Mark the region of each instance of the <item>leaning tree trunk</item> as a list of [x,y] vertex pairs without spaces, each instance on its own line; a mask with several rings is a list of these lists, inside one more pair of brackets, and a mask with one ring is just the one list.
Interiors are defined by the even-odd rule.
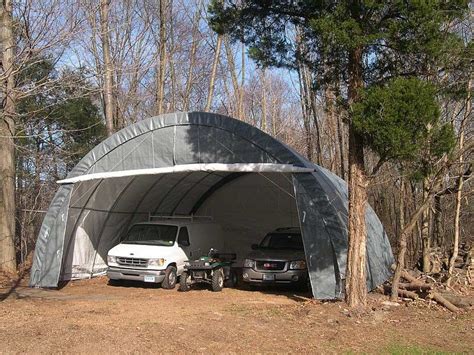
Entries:
[[459,169],[460,175],[457,182],[456,203],[455,212],[454,227],[454,231],[453,250],[449,262],[448,274],[449,276],[447,284],[450,285],[456,259],[457,259],[459,250],[460,230],[460,217],[462,198],[462,192],[464,180],[463,173],[463,159],[464,137],[464,132],[465,124],[471,112],[471,94],[472,82],[473,81],[469,80],[468,85],[468,92],[464,116],[460,127],[459,148],[460,153],[459,158]]
[[[368,179],[366,175],[364,161],[364,155],[362,139],[355,130],[351,123],[349,129],[349,180],[348,184],[349,196],[348,219],[348,250],[346,276],[345,297],[347,304],[351,307],[365,306],[367,295],[366,272],[366,225],[365,218],[366,208]],[[363,84],[362,75],[362,48],[359,47],[351,51],[349,58],[349,98],[350,104],[358,101]]]
[[113,77],[114,73],[110,50],[109,31],[109,19],[108,21],[110,0],[101,0],[100,7],[101,36],[103,56],[104,66],[103,95],[104,98],[106,129],[108,137],[114,133],[114,110],[113,87]]
[[405,180],[403,175],[401,173],[400,180],[400,190],[399,213],[399,229],[400,233],[399,240],[399,245],[397,259],[397,266],[393,280],[392,287],[391,300],[394,301],[398,298],[398,288],[402,269],[405,267],[405,258],[407,247],[407,233],[401,233],[404,229],[405,222],[404,218],[405,208]]
[[11,273],[16,271],[16,262],[14,242],[15,238],[15,165],[14,145],[15,125],[14,119],[15,111],[15,98],[14,93],[15,79],[13,73],[14,49],[12,10],[12,0],[4,0],[0,8],[1,33],[2,63],[2,75],[5,79],[2,83],[2,97],[3,101],[2,114],[0,118],[0,270]]
[[430,204],[431,203],[432,195],[428,194],[426,198],[413,214],[408,224],[401,230],[399,238],[399,250],[397,256],[397,261],[394,275],[392,283],[391,300],[396,300],[398,296],[399,292],[398,291],[400,279],[403,269],[405,261],[406,248],[407,240],[408,236],[416,226],[421,214],[425,211]]
[[199,8],[198,8],[193,19],[192,34],[192,40],[190,56],[190,62],[188,71],[186,84],[185,93],[183,101],[183,110],[188,111],[190,104],[190,100],[192,88],[194,81],[194,69],[196,62],[196,54],[199,41],[198,40],[199,25],[201,13]]
[[158,115],[162,114],[164,110],[164,93],[165,75],[167,63],[166,39],[167,37],[166,31],[167,13],[167,0],[160,0],[159,7],[159,16],[160,20],[159,33],[159,56],[160,60],[158,69],[158,73],[156,85],[157,91],[156,95],[155,110]]
[[210,79],[208,92],[207,101],[205,109],[206,112],[209,112],[211,107],[214,91],[215,82],[220,55],[221,48],[222,42],[222,35],[218,34],[217,39],[216,49],[215,51],[211,75]]
[[[431,244],[429,232],[429,211],[427,208],[422,214],[421,234],[422,250],[422,268],[423,272],[428,273],[431,271],[431,263],[430,258],[431,248]],[[426,177],[423,181],[423,200],[426,200],[428,195],[428,180]]]
[[266,73],[265,68],[262,68],[261,73],[261,127],[262,131],[266,132],[267,130],[267,96]]

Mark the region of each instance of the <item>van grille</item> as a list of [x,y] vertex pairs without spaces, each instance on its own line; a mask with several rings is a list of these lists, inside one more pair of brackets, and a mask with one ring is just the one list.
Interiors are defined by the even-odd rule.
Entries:
[[147,267],[148,261],[148,259],[135,258],[117,257],[117,263],[121,265],[131,266],[142,267]]
[[271,271],[269,270],[276,271],[280,271],[285,269],[286,263],[285,261],[277,261],[270,260],[266,261],[256,261],[256,268],[257,270],[266,271],[266,270]]

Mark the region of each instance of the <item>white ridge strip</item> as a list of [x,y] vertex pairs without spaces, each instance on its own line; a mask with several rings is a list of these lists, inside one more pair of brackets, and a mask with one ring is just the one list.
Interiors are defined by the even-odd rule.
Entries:
[[101,179],[105,179],[130,176],[151,175],[185,172],[202,171],[206,171],[210,172],[214,171],[231,172],[254,172],[258,173],[267,172],[294,173],[307,173],[315,171],[313,168],[300,167],[289,164],[255,163],[238,163],[232,164],[210,163],[204,163],[200,164],[185,164],[159,168],[141,169],[119,171],[88,174],[78,176],[57,181],[58,184],[71,184],[79,182]]

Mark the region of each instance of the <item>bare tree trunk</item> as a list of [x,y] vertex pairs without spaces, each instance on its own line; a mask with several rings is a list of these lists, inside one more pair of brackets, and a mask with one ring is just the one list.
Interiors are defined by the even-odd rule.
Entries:
[[392,284],[391,300],[396,300],[398,296],[398,291],[400,279],[403,269],[405,262],[406,246],[406,242],[409,235],[416,226],[421,214],[426,210],[429,205],[431,201],[432,195],[427,195],[427,197],[417,209],[413,214],[409,222],[401,231],[399,239],[399,251],[397,257],[397,262]]
[[[422,215],[421,220],[422,218],[421,230],[422,252],[422,266],[423,272],[428,273],[431,271],[430,252],[431,250],[429,230],[429,210],[425,209]],[[428,191],[428,181],[426,177],[423,181],[423,201],[427,199]]]
[[322,166],[322,159],[321,136],[320,127],[318,119],[316,100],[315,94],[312,89],[311,80],[311,75],[307,66],[303,62],[302,66],[303,78],[303,83],[305,86],[305,91],[307,96],[308,109],[311,114],[313,118],[314,126],[316,130],[316,163]]
[[453,248],[449,263],[448,274],[449,276],[447,284],[450,285],[456,259],[457,259],[459,250],[460,230],[460,216],[462,200],[462,192],[464,180],[463,173],[463,162],[464,134],[464,130],[465,124],[471,112],[471,104],[472,106],[471,98],[472,80],[469,80],[468,85],[468,92],[463,120],[462,120],[460,128],[459,145],[459,149],[460,153],[458,161],[459,161],[459,177],[457,183],[456,202],[454,224],[454,233]]
[[174,1],[170,0],[169,7],[169,26],[170,48],[168,52],[168,57],[170,74],[171,90],[171,100],[169,110],[173,113],[176,109],[176,102],[177,80],[176,75],[174,58],[175,48],[175,36],[174,32],[173,11],[173,2]]
[[298,68],[298,74],[300,90],[300,100],[302,112],[303,119],[303,123],[305,130],[306,152],[306,156],[308,160],[312,161],[313,147],[312,133],[309,112],[308,104],[307,100],[308,96],[306,92],[306,87],[303,80],[302,66],[299,63]]
[[155,107],[155,112],[159,115],[163,113],[164,92],[165,76],[167,61],[166,44],[166,24],[167,18],[166,14],[167,8],[167,0],[160,0],[159,9],[160,24],[159,29],[159,59],[160,59],[158,71],[157,86],[157,93]]
[[194,70],[196,59],[196,53],[198,45],[197,35],[198,35],[199,30],[200,12],[199,5],[193,20],[192,35],[192,40],[190,56],[190,62],[188,71],[188,75],[187,79],[186,84],[183,107],[184,111],[188,111],[189,107],[192,87],[194,76]]
[[267,131],[267,106],[266,79],[266,75],[265,68],[262,68],[261,73],[261,81],[262,85],[261,90],[262,88],[261,97],[262,100],[261,105],[262,109],[261,111],[262,115],[261,120],[262,124],[261,125],[262,130],[265,132]]
[[443,248],[444,244],[443,228],[442,223],[442,215],[441,196],[435,196],[434,203],[434,224],[435,238],[437,246]]
[[241,80],[239,96],[239,112],[241,112],[241,117],[238,118],[244,121],[245,121],[245,116],[244,99],[244,95],[245,75],[245,45],[242,40],[241,49]]
[[114,109],[113,86],[113,80],[114,70],[110,52],[109,31],[109,19],[108,21],[110,0],[101,0],[100,7],[101,33],[102,49],[103,53],[104,69],[103,92],[105,111],[105,116],[107,135],[109,136],[114,133],[114,115],[115,109]]
[[407,233],[400,233],[403,231],[405,222],[404,220],[405,206],[405,180],[402,175],[400,178],[400,190],[399,213],[399,232],[400,230],[399,239],[399,246],[397,258],[397,266],[395,274],[393,280],[392,287],[391,300],[394,301],[398,298],[398,287],[400,279],[401,272],[405,266],[405,256],[407,248]]
[[2,83],[2,97],[3,105],[2,110],[3,114],[0,118],[0,270],[11,273],[16,271],[15,243],[15,151],[14,146],[15,124],[14,118],[15,112],[15,79],[13,74],[14,48],[15,44],[13,31],[12,4],[12,0],[3,0],[0,10],[1,31],[2,65],[2,75],[5,79]]
[[227,60],[229,67],[233,88],[233,95],[236,99],[235,105],[236,109],[236,114],[237,118],[241,119],[240,104],[239,99],[240,101],[240,90],[237,77],[234,56],[228,36],[224,37],[224,44]]
[[209,112],[211,107],[214,92],[214,88],[216,76],[220,55],[222,40],[222,35],[219,34],[217,37],[217,41],[215,53],[213,63],[209,86],[207,101],[205,109],[206,112]]
[[346,153],[346,135],[344,127],[344,123],[342,117],[341,112],[337,110],[336,105],[336,100],[339,93],[339,86],[337,85],[333,91],[334,98],[333,109],[336,116],[335,118],[337,126],[337,131],[339,147],[340,172],[341,178],[345,180],[346,176],[346,170],[345,166],[346,158],[345,151]]
[[[365,219],[367,196],[368,179],[366,175],[364,161],[364,155],[362,139],[357,133],[351,123],[349,130],[349,180],[348,184],[349,196],[348,219],[348,250],[346,276],[345,299],[349,307],[365,306],[367,294],[366,271],[366,223]],[[359,47],[350,52],[349,59],[349,100],[351,104],[359,99],[359,90],[363,87],[362,72],[362,48]]]

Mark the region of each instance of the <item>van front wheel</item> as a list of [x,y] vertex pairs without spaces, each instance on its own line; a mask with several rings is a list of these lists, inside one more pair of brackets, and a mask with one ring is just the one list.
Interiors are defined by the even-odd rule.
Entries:
[[168,266],[165,272],[165,277],[162,283],[162,288],[167,289],[174,289],[176,284],[177,278],[177,271],[176,267],[172,266]]

